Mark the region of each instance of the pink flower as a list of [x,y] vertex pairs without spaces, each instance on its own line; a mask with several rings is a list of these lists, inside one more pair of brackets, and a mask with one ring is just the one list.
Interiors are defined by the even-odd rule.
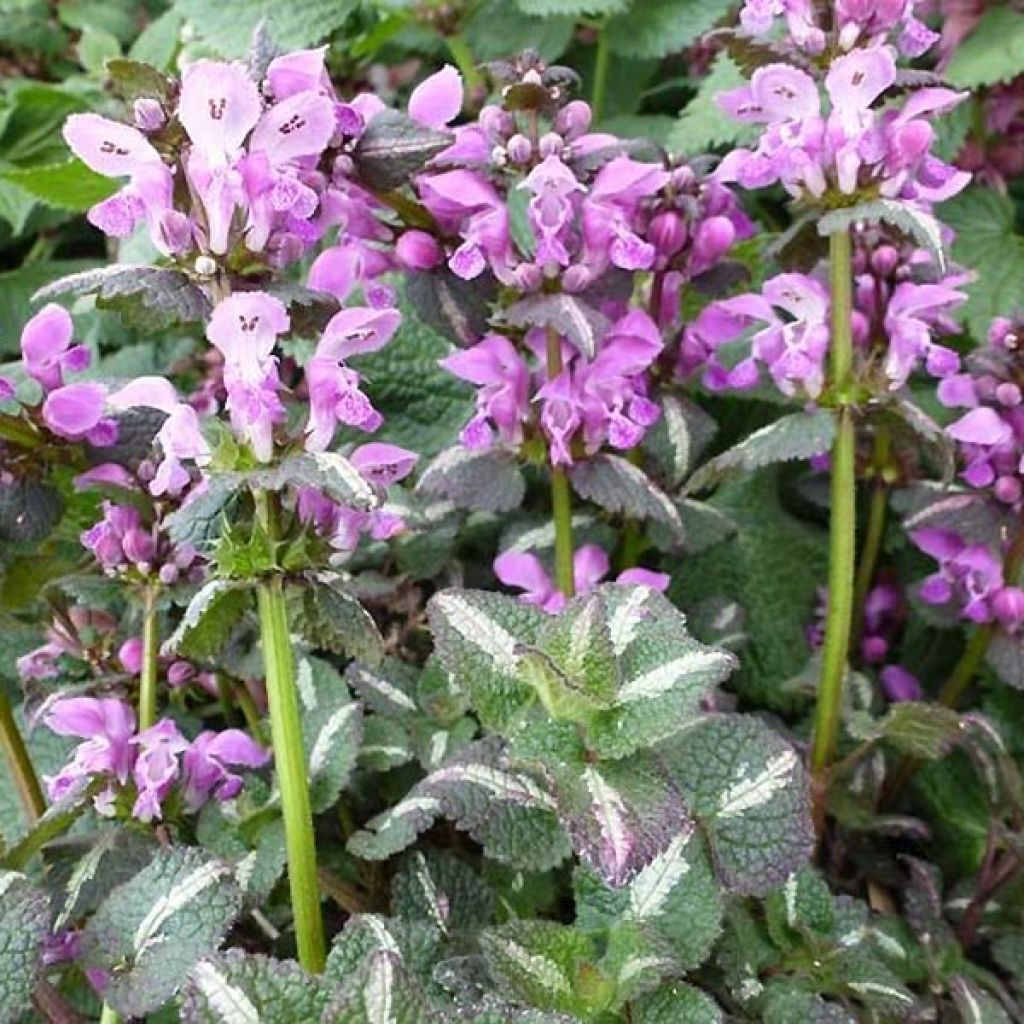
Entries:
[[411,119],[430,128],[441,129],[457,117],[461,109],[463,101],[463,86],[462,77],[456,68],[451,65],[445,65],[441,70],[431,75],[415,88],[409,98],[408,112]]
[[96,775],[108,775],[122,785],[128,781],[134,761],[131,739],[135,730],[135,716],[132,708],[122,701],[111,698],[74,697],[58,699],[48,706],[43,715],[44,723],[58,735],[76,737],[86,741],[77,745],[71,762],[55,775],[45,779],[50,800],[57,801],[87,785]]
[[476,415],[461,431],[460,440],[468,448],[485,447],[492,443],[495,431],[501,443],[516,446],[523,440],[523,425],[529,417],[529,394],[530,374],[525,362],[512,343],[502,335],[488,334],[474,346],[442,359],[440,365],[457,377],[477,386]]
[[229,63],[201,60],[188,66],[183,74],[177,115],[197,151],[201,153],[210,168],[225,166],[239,153],[246,137],[255,126],[262,112],[262,104],[257,86],[249,76],[246,66],[239,62]]
[[133,768],[133,777],[138,794],[132,810],[132,816],[143,822],[161,819],[162,813],[162,803],[178,780],[180,768],[179,756],[188,749],[188,744],[173,721],[164,719],[134,737],[130,742],[138,750]]
[[47,305],[26,323],[21,334],[22,361],[27,373],[41,384],[45,391],[57,390],[63,383],[63,372],[84,370],[90,363],[90,353],[84,345],[72,345],[73,323],[71,316],[61,307],[52,303]]
[[883,668],[880,674],[882,685],[887,697],[893,702],[913,701],[922,700],[923,692],[919,679],[900,665],[890,665]]
[[343,363],[351,356],[380,350],[390,339],[400,324],[401,316],[397,310],[354,308],[340,311],[329,322],[313,356],[305,368],[310,400],[310,417],[307,429],[306,448],[312,451],[325,451],[330,445],[338,422],[372,432],[381,424],[381,418],[361,389],[359,375]]
[[104,416],[106,393],[101,385],[91,382],[81,382],[60,387],[50,392],[43,403],[42,410],[43,421],[54,434],[71,441],[86,441],[97,447],[108,446],[116,441],[117,433],[115,422]]
[[278,335],[290,329],[290,321],[284,305],[274,297],[264,292],[238,292],[225,299],[215,308],[206,332],[208,338],[224,356],[224,381],[227,392],[227,406],[232,426],[238,435],[250,444],[258,460],[266,462],[272,458],[274,424],[283,421],[285,413],[277,393],[280,386],[274,349]]
[[405,478],[412,470],[419,458],[417,454],[397,446],[379,442],[371,442],[355,448],[348,458],[367,481],[377,487],[386,487]]
[[221,732],[204,731],[195,738],[185,751],[182,760],[182,778],[185,807],[188,812],[195,812],[212,796],[221,801],[232,799],[240,792],[244,778],[230,771],[229,767],[260,768],[270,760],[270,754],[257,744],[245,733],[237,729],[229,729]]

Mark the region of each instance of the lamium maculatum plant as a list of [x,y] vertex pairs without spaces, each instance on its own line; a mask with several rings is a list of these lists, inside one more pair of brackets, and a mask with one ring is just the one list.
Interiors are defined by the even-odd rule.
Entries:
[[[977,69],[977,33],[1024,31],[1012,3],[993,17],[913,0],[565,1],[211,6],[176,0],[145,6],[150,23],[125,58],[120,36],[57,4],[86,77],[0,92],[0,226],[41,231],[22,268],[34,294],[12,304],[0,397],[0,1023],[157,1020],[190,1024],[621,1024],[1009,1022],[1024,1016],[1024,583],[1024,278],[1015,221],[1015,83]],[[980,209],[1006,219],[1006,284],[978,246]],[[19,189],[85,219],[10,220]],[[45,93],[48,165],[21,165]],[[31,269],[64,244],[91,257],[54,274]],[[658,76],[629,113],[633,77]]]

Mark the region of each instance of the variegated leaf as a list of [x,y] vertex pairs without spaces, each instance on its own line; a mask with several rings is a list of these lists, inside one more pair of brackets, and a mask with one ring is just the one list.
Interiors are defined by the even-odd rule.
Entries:
[[25,876],[13,871],[0,871],[0,1024],[15,1024],[31,1008],[33,992],[42,967],[43,942],[49,930],[49,907],[45,894]]

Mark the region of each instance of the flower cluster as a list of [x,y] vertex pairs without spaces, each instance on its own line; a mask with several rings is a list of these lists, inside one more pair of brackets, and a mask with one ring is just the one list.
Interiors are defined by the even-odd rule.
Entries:
[[[685,378],[703,369],[705,385],[711,390],[748,389],[758,385],[763,368],[776,388],[786,395],[817,399],[823,391],[830,332],[830,294],[822,270],[814,274],[784,273],[765,281],[760,293],[744,294],[710,304],[685,328],[677,370]],[[959,329],[950,313],[967,298],[959,288],[970,276],[957,271],[933,282],[920,279],[934,271],[931,255],[882,228],[859,232],[854,254],[853,339],[858,361],[857,378],[871,384],[873,391],[899,390],[919,368],[938,378],[952,377],[961,365],[956,351],[935,341],[936,336],[956,334]],[[749,355],[728,365],[719,349],[743,336],[753,328]]]
[[189,742],[170,719],[161,720],[151,727],[137,733],[135,715],[130,706],[115,698],[74,697],[55,700],[44,710],[43,721],[56,734],[82,739],[68,764],[46,780],[49,797],[56,802],[102,778],[108,785],[94,797],[94,805],[100,814],[113,815],[122,796],[131,801],[131,816],[145,823],[161,819],[172,794],[177,798],[174,805],[191,814],[212,798],[230,800],[240,792],[244,778],[231,769],[258,768],[266,764],[270,756],[241,730],[205,731]]
[[[134,104],[134,126],[93,114],[72,115],[63,132],[72,151],[96,173],[126,182],[120,190],[88,211],[90,221],[111,237],[125,238],[143,223],[160,253],[180,260],[197,256],[196,272],[213,274],[219,261],[241,247],[250,254],[262,254],[271,267],[295,262],[335,226],[379,237],[380,227],[367,211],[368,195],[351,183],[351,152],[384,104],[368,93],[348,103],[338,100],[325,70],[325,48],[287,53],[270,62],[263,83],[253,80],[245,64],[200,60],[185,68],[175,102],[144,98]],[[449,101],[450,89],[439,98],[436,80],[426,82],[414,96],[409,112],[426,124],[442,124],[459,110],[439,107]]]
[[[505,585],[523,591],[521,599],[524,603],[535,605],[548,614],[557,614],[566,606],[567,598],[556,586],[538,557],[530,552],[507,551],[498,556],[493,566],[496,577]],[[597,545],[589,544],[580,547],[574,554],[574,588],[577,595],[586,594],[607,578],[610,571],[610,561],[604,550]],[[614,582],[624,585],[644,585],[662,592],[666,591],[671,580],[668,575],[641,568],[633,568],[620,573]]]

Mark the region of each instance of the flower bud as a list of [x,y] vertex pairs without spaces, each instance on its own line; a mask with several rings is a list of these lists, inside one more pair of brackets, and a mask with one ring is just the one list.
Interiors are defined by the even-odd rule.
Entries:
[[126,557],[133,563],[149,563],[152,559],[155,552],[155,543],[151,534],[139,528],[131,528],[125,535],[122,542],[122,546]]
[[895,702],[920,700],[922,696],[922,688],[916,677],[910,672],[898,665],[885,666],[881,673],[881,678],[883,689],[890,700]]
[[586,289],[593,281],[594,275],[590,269],[580,264],[576,264],[566,269],[562,276],[562,285],[564,290],[568,292],[580,292]]
[[885,659],[888,649],[888,644],[884,637],[880,636],[865,636],[861,645],[861,650],[864,661],[871,663],[877,663]]
[[995,397],[1003,406],[1010,407],[1014,407],[1020,404],[1022,399],[1022,394],[1019,386],[1012,382],[1008,381],[1003,381],[996,386],[995,393]]
[[1014,586],[1002,587],[992,600],[992,609],[996,618],[1004,629],[1010,632],[1014,632],[1024,620],[1024,590]]
[[529,139],[521,133],[517,133],[510,138],[506,145],[506,151],[508,159],[515,164],[524,164],[528,163],[532,155],[532,145]]
[[888,277],[894,272],[900,261],[899,251],[894,247],[889,245],[882,245],[875,250],[871,257],[872,268],[876,274],[882,277]]
[[688,232],[685,219],[677,212],[671,210],[659,214],[652,219],[648,234],[649,239],[655,246],[660,256],[667,260],[680,251],[686,243]]
[[130,674],[135,675],[141,672],[143,648],[142,637],[133,637],[123,643],[118,651],[118,658],[124,670]]
[[360,137],[365,129],[365,121],[357,109],[349,104],[339,102],[335,107],[335,113],[337,128],[344,137],[355,138]]
[[592,112],[590,106],[583,100],[574,100],[569,103],[558,112],[554,120],[554,129],[568,141],[572,141],[589,130],[592,119]]
[[186,684],[195,674],[195,669],[189,662],[180,660],[172,663],[167,670],[166,677],[168,685],[175,688]]
[[136,126],[143,132],[156,132],[166,124],[166,117],[159,101],[148,97],[141,97],[133,104],[133,115]]
[[207,255],[202,255],[197,257],[194,263],[194,270],[199,276],[206,277],[211,277],[217,272],[217,263],[213,258]]
[[1007,504],[1014,504],[1020,500],[1022,493],[1022,484],[1018,477],[1005,475],[1000,477],[994,482],[993,493],[998,500]]
[[182,253],[191,247],[193,236],[193,225],[189,217],[179,211],[167,210],[160,216],[159,227],[160,235],[168,249],[173,253]]
[[179,576],[179,568],[170,562],[161,566],[158,572],[159,580],[166,585],[171,585],[175,583]]
[[396,256],[400,265],[407,269],[414,270],[430,270],[441,262],[443,255],[441,248],[436,239],[427,232],[415,229],[404,232],[399,238],[396,244]]
[[701,267],[707,267],[715,263],[729,248],[735,239],[735,228],[730,220],[723,216],[711,217],[699,225],[695,234],[693,246],[693,258],[695,263]]
[[538,147],[541,158],[546,158],[552,156],[561,156],[564,148],[564,142],[561,136],[553,132],[548,132],[539,141]]
[[515,122],[512,116],[497,105],[489,105],[482,108],[478,116],[478,122],[481,129],[490,142],[502,142],[515,131]]

